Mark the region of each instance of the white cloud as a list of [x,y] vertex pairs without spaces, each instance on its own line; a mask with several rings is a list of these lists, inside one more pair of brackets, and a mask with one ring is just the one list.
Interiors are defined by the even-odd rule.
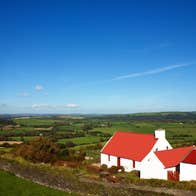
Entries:
[[67,104],[66,107],[69,108],[78,108],[79,106],[80,105],[69,103],[71,104]]
[[150,70],[149,70],[142,72],[133,73],[126,75],[118,76],[112,79],[113,80],[121,80],[131,78],[139,77],[149,75],[153,75],[157,74],[171,70],[179,68],[184,67],[191,65],[190,62],[188,65],[188,63],[186,64],[180,64],[167,66],[163,67]]
[[32,107],[34,109],[51,109],[55,110],[59,109],[70,108],[72,109],[77,108],[80,106],[76,104],[59,105],[55,105],[45,104],[33,104]]
[[48,104],[33,104],[32,107],[34,109],[47,109],[52,108],[54,107]]
[[23,93],[19,93],[18,96],[24,97],[28,97],[32,95],[31,94],[24,92]]
[[36,85],[35,88],[36,91],[41,91],[45,88],[44,87],[40,85]]

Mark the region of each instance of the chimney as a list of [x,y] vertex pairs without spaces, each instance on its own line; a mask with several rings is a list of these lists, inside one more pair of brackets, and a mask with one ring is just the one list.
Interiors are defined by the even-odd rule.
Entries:
[[165,130],[163,129],[157,129],[159,130],[155,130],[155,138],[158,139],[165,138]]

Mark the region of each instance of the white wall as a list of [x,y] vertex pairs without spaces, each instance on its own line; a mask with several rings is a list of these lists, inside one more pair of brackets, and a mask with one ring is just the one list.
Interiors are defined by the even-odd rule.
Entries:
[[175,167],[165,169],[165,167],[164,166],[156,156],[154,153],[152,153],[148,155],[142,162],[140,170],[140,178],[149,179],[167,179],[167,171],[175,171]]
[[196,180],[196,164],[182,163],[180,163],[180,181],[185,181]]
[[[138,170],[140,169],[140,165],[141,163],[137,161],[135,161],[135,168],[133,168],[133,160],[131,160],[124,158],[120,158],[120,165],[124,167],[125,171],[129,172],[133,170]],[[110,160],[109,162],[108,155],[106,154],[101,153],[101,165],[104,164],[105,164],[109,167],[113,166],[117,166],[117,157],[110,155]]]
[[101,165],[104,164],[105,164],[109,167],[113,166],[117,166],[117,157],[110,155],[110,160],[108,159],[108,155],[106,154],[101,153]]
[[125,170],[125,171],[129,172],[129,171],[133,170],[133,166],[132,168],[133,164],[133,161],[128,159],[122,158],[120,160],[121,166],[123,166]]
[[142,162],[140,169],[140,178],[148,179],[155,178],[161,179],[165,179],[165,174],[164,167],[161,163],[157,158],[155,154],[154,153],[150,153]]
[[125,170],[125,171],[129,172],[135,170],[140,170],[140,166],[141,162],[135,161],[135,167],[133,167],[133,160],[126,159],[124,158],[119,159],[121,160],[121,166],[123,166]]
[[152,178],[163,179],[167,179],[167,170],[170,170],[175,171],[175,168],[167,169],[166,170],[164,166],[154,153],[157,149],[159,151],[161,150],[172,149],[172,147],[167,140],[163,137],[161,138],[159,138],[157,142],[155,144],[152,149],[148,154],[142,161],[140,165],[140,176],[141,178],[145,178],[149,179]]
[[169,143],[166,138],[162,138],[158,139],[158,140],[155,144],[152,149],[152,151],[154,151],[159,150],[157,151],[163,150],[167,150],[167,148],[170,149],[172,149],[172,147]]

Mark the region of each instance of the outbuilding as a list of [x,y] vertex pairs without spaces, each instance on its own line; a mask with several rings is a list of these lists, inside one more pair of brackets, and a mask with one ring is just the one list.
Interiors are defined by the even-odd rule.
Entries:
[[180,181],[185,181],[196,180],[196,147],[191,153],[187,155],[185,159],[182,162],[181,160],[180,167]]

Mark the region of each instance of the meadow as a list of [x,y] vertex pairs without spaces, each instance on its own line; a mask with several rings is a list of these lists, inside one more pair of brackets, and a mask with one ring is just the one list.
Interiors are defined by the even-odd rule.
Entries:
[[44,195],[51,196],[76,196],[76,194],[70,193],[66,193],[62,191],[56,190],[48,187],[33,183],[33,182],[18,178],[12,174],[8,173],[9,172],[0,171],[0,195],[9,196],[14,196],[18,195],[23,196],[34,196],[32,195],[41,196],[46,196]]

